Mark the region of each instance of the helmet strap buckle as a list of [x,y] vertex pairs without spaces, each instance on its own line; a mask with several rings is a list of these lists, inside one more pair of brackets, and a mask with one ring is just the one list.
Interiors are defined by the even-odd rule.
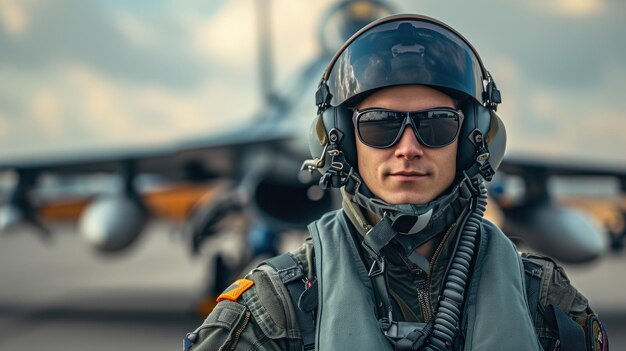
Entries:
[[346,180],[345,188],[346,192],[352,195],[354,195],[357,190],[361,187],[362,181],[360,177],[355,171],[356,170],[352,167],[351,167]]
[[328,133],[328,141],[320,158],[324,160],[328,157],[330,157],[330,168],[325,172],[320,180],[320,185],[323,189],[332,188],[339,188],[349,183],[350,179],[358,179],[357,186],[360,185],[360,181],[354,173],[352,168],[345,158],[342,151],[338,147],[339,142],[343,139],[343,134],[340,130],[333,128]]
[[487,181],[491,181],[495,172],[489,162],[488,161],[479,166],[479,172],[483,178]]
[[482,132],[477,129],[472,132],[472,140],[476,148],[475,157],[475,163],[468,171],[470,174],[470,176],[474,176],[479,173],[486,181],[491,181],[495,172],[493,168],[489,162],[490,153],[488,148],[485,142]]
[[[323,189],[332,188],[339,188],[347,183],[349,175],[352,171],[352,169],[346,161],[341,151],[337,149],[334,144],[330,144],[328,147],[327,155],[331,157],[329,169],[324,173],[320,180],[320,185]],[[348,170],[348,173],[345,171]]]

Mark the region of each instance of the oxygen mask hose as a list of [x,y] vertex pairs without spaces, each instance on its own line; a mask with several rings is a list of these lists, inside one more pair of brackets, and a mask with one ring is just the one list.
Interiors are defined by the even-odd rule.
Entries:
[[470,274],[471,264],[481,223],[487,204],[487,189],[482,181],[478,180],[473,185],[478,187],[478,194],[461,230],[461,235],[446,277],[444,288],[435,316],[431,337],[427,341],[424,350],[433,351],[449,350],[456,334],[459,329],[459,322],[464,300],[467,281]]

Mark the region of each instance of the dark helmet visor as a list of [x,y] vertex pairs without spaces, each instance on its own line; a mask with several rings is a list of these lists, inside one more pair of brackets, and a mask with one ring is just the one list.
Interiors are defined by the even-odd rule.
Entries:
[[472,48],[457,34],[443,25],[425,18],[414,18],[401,17],[381,22],[362,32],[343,50],[327,73],[328,77],[327,82],[332,98],[329,104],[336,106],[370,91],[389,86],[415,84],[426,85],[461,93],[474,98],[477,102],[482,103],[483,79],[482,65]]

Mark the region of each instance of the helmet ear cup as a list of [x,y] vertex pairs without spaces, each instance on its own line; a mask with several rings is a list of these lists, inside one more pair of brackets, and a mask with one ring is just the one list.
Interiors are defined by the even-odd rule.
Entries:
[[494,171],[497,170],[503,158],[506,148],[506,129],[504,123],[495,111],[490,110],[490,114],[491,120],[489,132],[486,135],[486,140],[490,153],[489,161]]
[[[322,154],[324,151],[324,147],[327,142],[327,133],[324,127],[322,117],[321,115],[318,115],[313,121],[310,127],[308,137],[309,148],[313,162],[324,156]],[[316,169],[323,175],[329,167],[329,163],[327,161],[324,166]]]
[[343,152],[345,158],[352,167],[356,167],[357,165],[356,146],[354,126],[352,122],[352,111],[344,106],[340,106],[336,107],[330,107],[325,110],[322,115],[322,120],[326,135],[326,139],[328,140],[330,130],[335,129],[340,132],[340,139],[337,146],[339,150]]
[[461,108],[464,115],[464,121],[459,136],[457,156],[457,173],[467,170],[476,162],[476,152],[479,146],[474,138],[475,132],[478,131],[483,137],[490,153],[489,162],[495,172],[503,157],[506,145],[506,132],[503,122],[495,112],[473,101],[467,101]]

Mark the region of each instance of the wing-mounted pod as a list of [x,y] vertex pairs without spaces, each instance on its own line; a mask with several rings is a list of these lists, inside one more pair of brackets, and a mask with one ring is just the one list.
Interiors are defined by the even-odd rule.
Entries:
[[580,263],[593,260],[604,254],[607,249],[607,241],[599,226],[595,223],[584,213],[575,209],[560,206],[554,202],[548,188],[548,180],[549,174],[543,168],[525,168],[516,170],[514,174],[508,174],[500,175],[493,183],[491,187],[491,195],[502,210],[504,217],[502,225],[503,231],[513,238],[521,240],[533,249],[552,257],[560,261],[570,263]]
[[82,213],[79,222],[79,229],[82,237],[94,248],[98,251],[108,253],[124,250],[134,243],[141,233],[148,219],[148,212],[137,192],[134,184],[135,174],[133,161],[126,161],[122,163],[120,174],[124,185],[122,191],[111,195],[104,195],[94,200]]

